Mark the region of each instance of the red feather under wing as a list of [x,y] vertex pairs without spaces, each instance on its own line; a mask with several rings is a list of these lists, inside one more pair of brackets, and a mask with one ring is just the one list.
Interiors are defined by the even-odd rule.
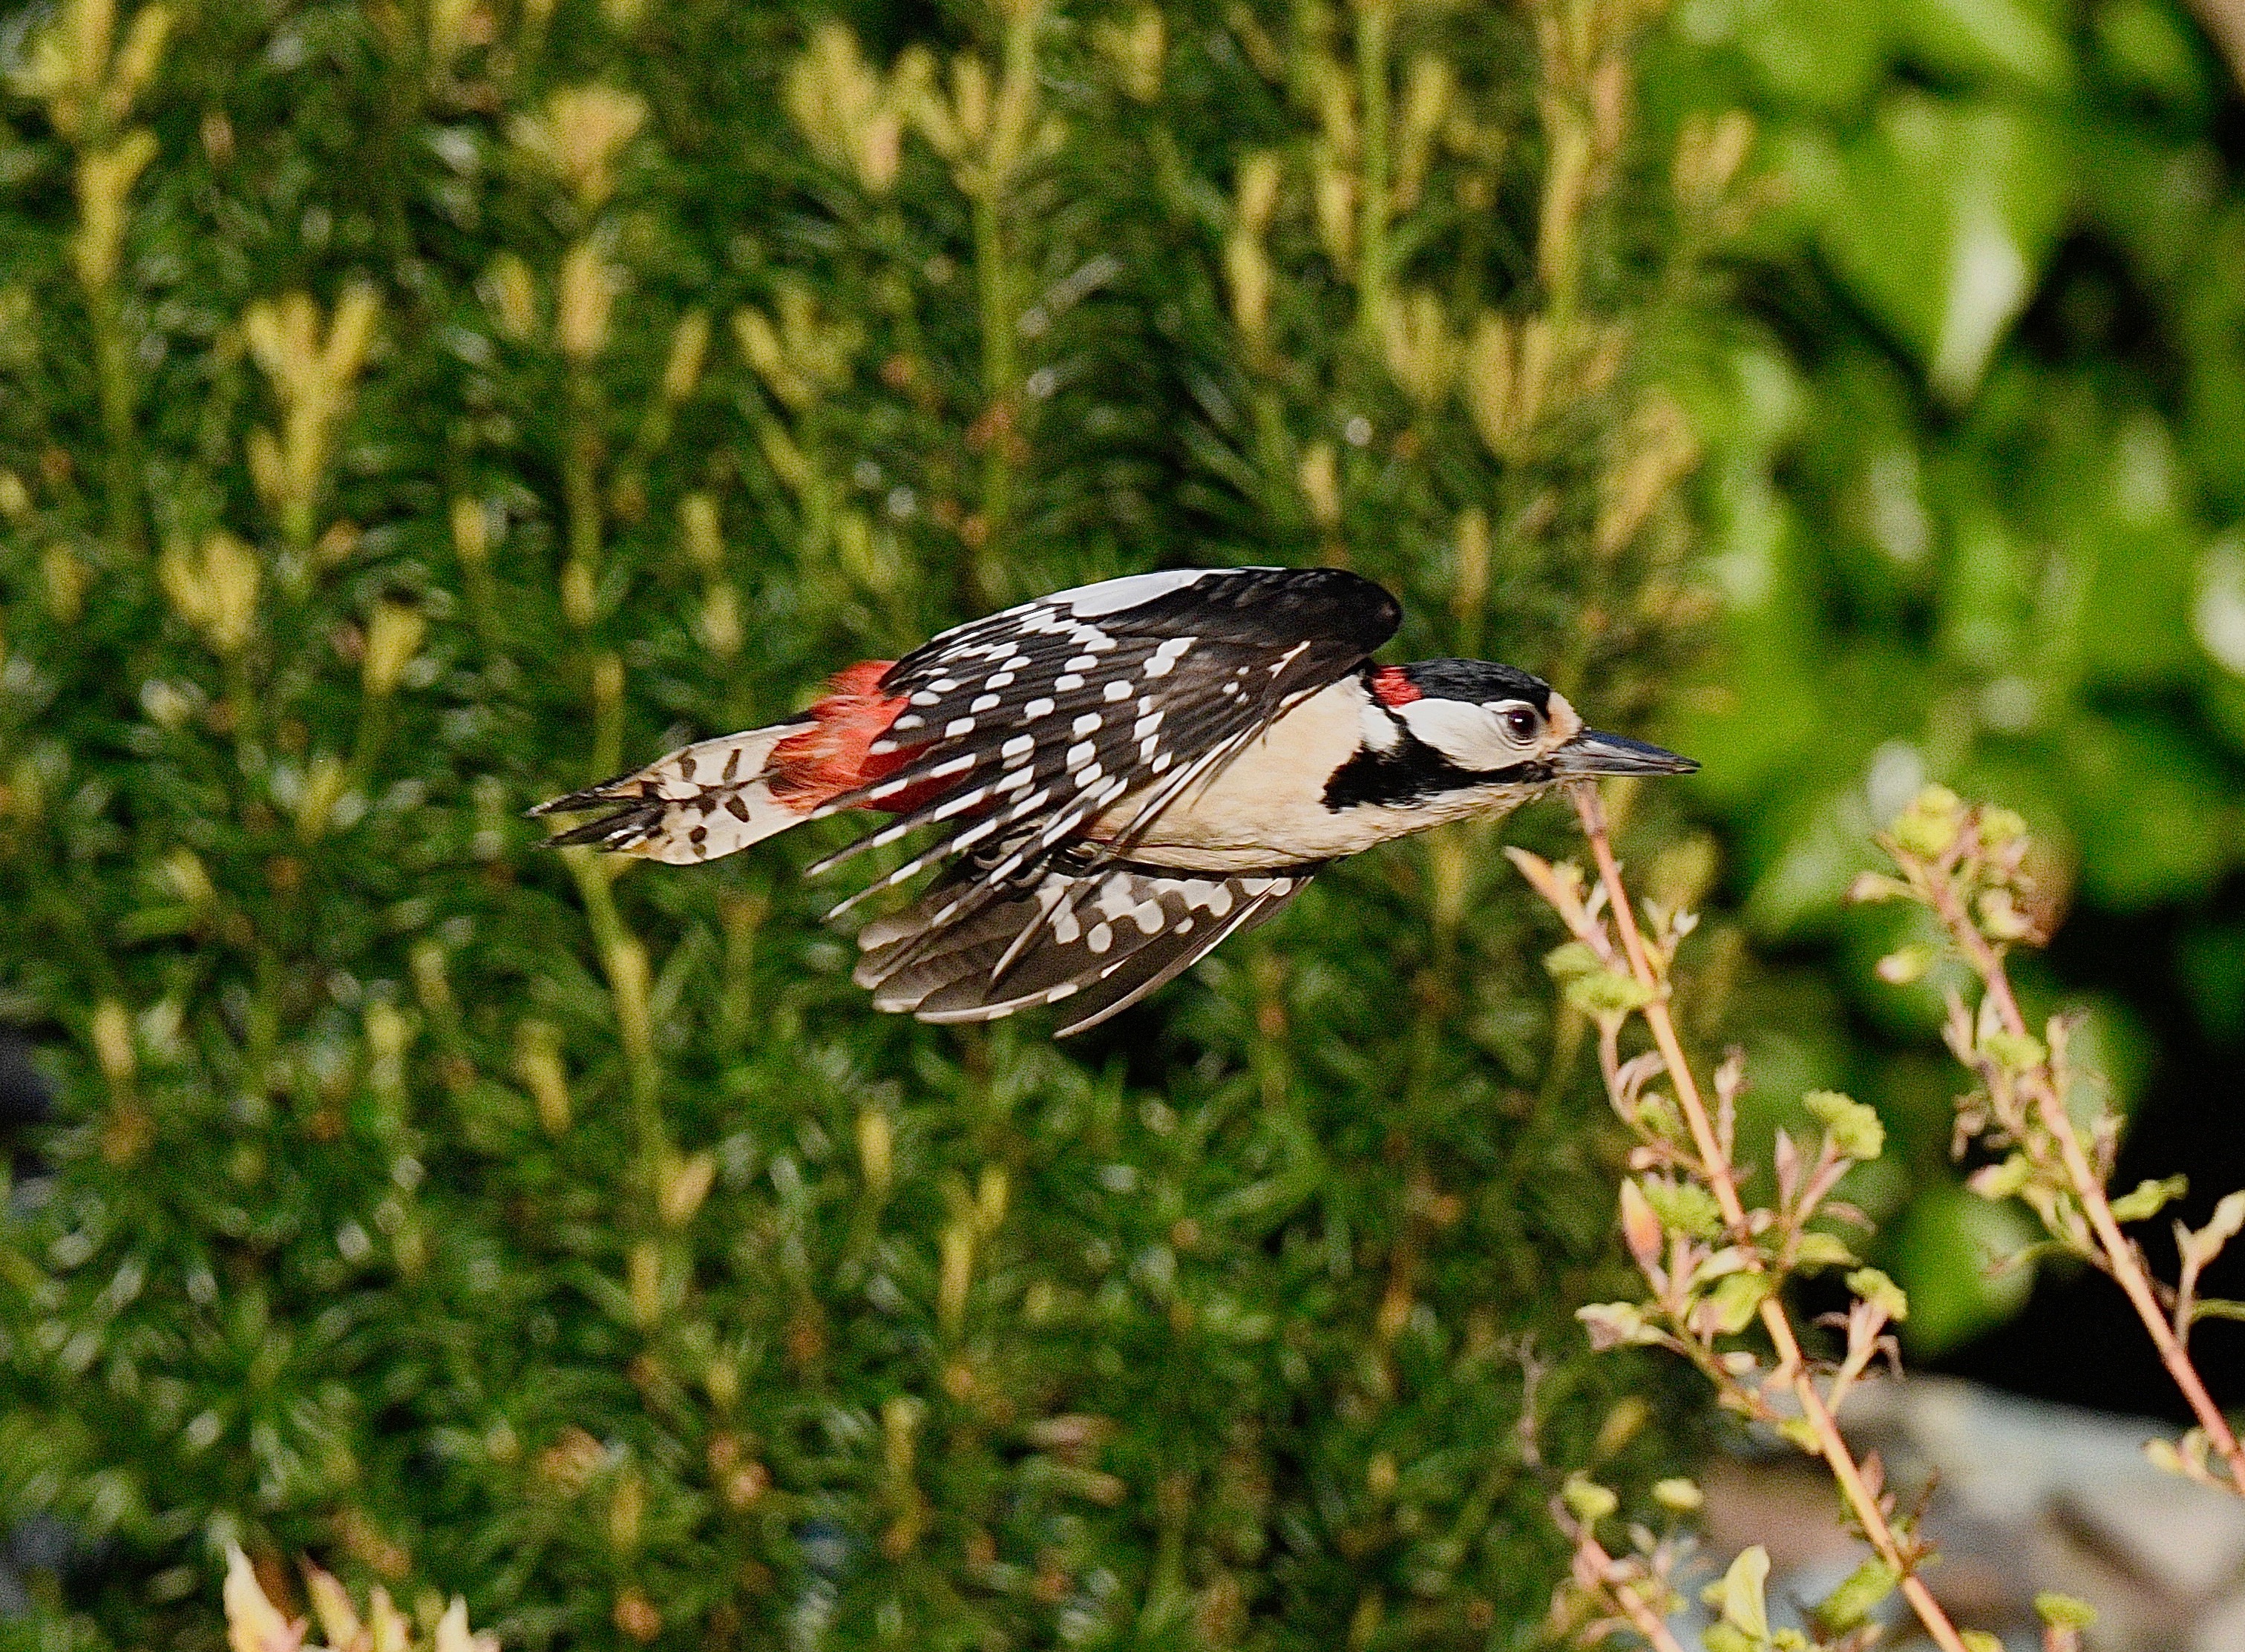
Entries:
[[[876,660],[854,665],[830,679],[827,694],[804,711],[811,725],[777,744],[764,771],[772,796],[790,809],[805,815],[834,797],[875,782],[908,762],[914,754],[909,748],[876,754],[870,750],[909,702],[906,696],[881,694],[878,684],[895,662]],[[911,809],[918,793],[932,798],[945,789],[940,782],[882,800],[882,809]]]

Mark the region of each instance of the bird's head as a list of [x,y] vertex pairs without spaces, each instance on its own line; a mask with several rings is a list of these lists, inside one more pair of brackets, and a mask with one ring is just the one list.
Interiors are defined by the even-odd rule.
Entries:
[[1373,694],[1409,735],[1455,769],[1489,783],[1538,785],[1605,775],[1661,775],[1692,773],[1697,762],[1642,741],[1589,728],[1566,699],[1537,677],[1509,666],[1471,660],[1441,659],[1377,669],[1371,675]]

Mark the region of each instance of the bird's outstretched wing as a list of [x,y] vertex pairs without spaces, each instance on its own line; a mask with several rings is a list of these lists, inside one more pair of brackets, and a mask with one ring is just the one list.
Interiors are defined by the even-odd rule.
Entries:
[[[1000,844],[1003,852],[974,857],[980,875],[962,885],[954,880],[928,917],[937,928],[1014,886],[1053,851],[1077,843],[1089,823],[1123,804],[1128,818],[1143,823],[1221,766],[1295,704],[1354,672],[1397,628],[1401,608],[1383,587],[1341,569],[1241,568],[1143,575],[1057,593],[946,631],[889,668],[878,689],[904,702],[871,755],[897,763],[878,780],[826,800],[817,815],[853,807],[903,807],[899,818],[811,868],[813,874],[930,824],[948,829],[862,894],[903,883],[942,858]],[[1117,834],[1113,853],[1127,855],[1131,833]]]
[[[1055,1036],[1067,1036],[1100,1024],[1172,979],[1224,938],[1272,917],[1308,883],[1319,867],[1296,866],[1268,873],[1199,877],[1068,850],[1050,855],[1033,871],[994,891],[987,870],[1003,856],[994,851],[963,860],[913,907],[865,926],[855,980],[873,991],[876,1007],[939,1023],[994,1019],[1029,1006],[1065,1003],[1068,1019]],[[960,890],[983,891],[961,910]]]

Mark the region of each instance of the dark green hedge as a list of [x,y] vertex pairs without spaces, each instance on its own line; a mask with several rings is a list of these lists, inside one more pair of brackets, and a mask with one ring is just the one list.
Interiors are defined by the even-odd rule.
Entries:
[[1608,725],[1641,719],[1699,614],[1669,491],[1691,443],[1647,371],[1698,301],[1693,262],[1724,227],[1740,146],[1704,122],[1649,139],[1632,114],[1627,6],[865,9],[859,18],[693,0],[292,6],[228,0],[110,20],[97,0],[19,18],[0,164],[0,1005],[58,1082],[56,1122],[22,1138],[0,1243],[0,1514],[58,1517],[76,1548],[0,1638],[42,1647],[214,1646],[216,1555],[237,1536],[277,1585],[298,1553],[419,1600],[458,1589],[509,1646],[1492,1645],[1534,1625],[1559,1562],[1521,1429],[1527,1371],[1550,1461],[1662,1458],[1568,1316],[1611,1290],[1604,1133],[1552,1048],[1536,925],[1488,833],[1453,832],[1343,868],[1278,924],[1092,1039],[1055,1049],[1031,1021],[962,1033],[873,1016],[798,870],[840,836],[817,829],[698,871],[562,859],[518,811],[689,737],[783,715],[833,670],[1000,601],[1099,575],[1184,562],[1348,560],[1407,593],[1406,655],[1482,652],[1546,672]]

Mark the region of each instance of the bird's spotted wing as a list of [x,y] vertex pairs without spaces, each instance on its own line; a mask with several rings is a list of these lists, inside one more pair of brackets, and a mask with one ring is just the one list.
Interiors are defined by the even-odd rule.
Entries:
[[[1055,1036],[1081,1032],[1119,1012],[1172,979],[1224,938],[1272,917],[1310,881],[1318,866],[1296,866],[1260,874],[1198,877],[1127,862],[1099,861],[1074,851],[1048,857],[1038,870],[999,889],[983,881],[988,870],[967,862],[911,910],[868,924],[858,938],[865,952],[854,976],[884,1012],[906,1012],[932,1023],[996,1019],[1026,1007],[1065,1003],[1068,1021]],[[960,885],[980,892],[961,911]]]
[[906,703],[872,753],[905,758],[878,781],[828,801],[820,814],[910,796],[918,807],[811,869],[814,874],[927,824],[950,829],[872,888],[895,886],[946,856],[1010,841],[1014,847],[984,862],[987,884],[1001,887],[1129,796],[1143,819],[1231,755],[1294,704],[1353,672],[1397,627],[1401,609],[1382,587],[1343,570],[1245,568],[1143,575],[1057,593],[947,631],[889,668],[878,688]]

